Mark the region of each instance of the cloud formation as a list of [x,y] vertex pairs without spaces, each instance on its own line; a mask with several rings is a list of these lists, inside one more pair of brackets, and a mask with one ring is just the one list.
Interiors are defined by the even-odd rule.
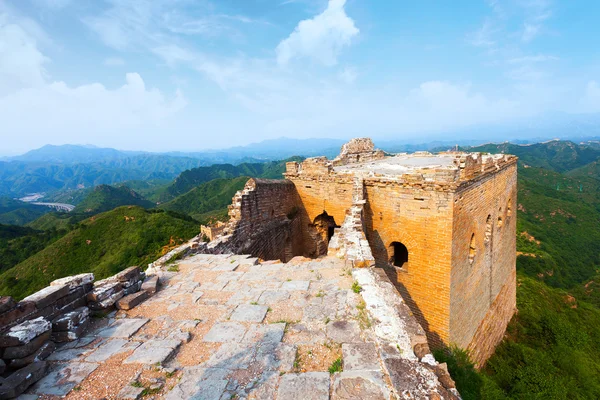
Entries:
[[327,66],[334,66],[342,49],[350,44],[352,39],[359,34],[359,30],[352,19],[346,14],[344,6],[347,0],[329,0],[327,9],[322,13],[311,19],[301,21],[290,35],[279,43],[276,49],[278,65],[286,65],[295,58],[307,58],[317,63]]
[[53,81],[46,71],[45,64],[52,62],[38,47],[35,37],[13,22],[14,18],[4,13],[0,18],[0,117],[3,132],[11,133],[4,138],[6,146],[16,148],[16,141],[20,143],[39,140],[43,136],[49,143],[55,134],[61,135],[61,142],[84,143],[92,138],[104,138],[125,139],[128,132],[142,132],[149,129],[181,110],[187,103],[182,93],[176,92],[170,99],[158,90],[147,88],[141,76],[137,73],[126,73],[124,84],[116,89],[110,89],[99,83],[94,83],[72,86],[62,81]]

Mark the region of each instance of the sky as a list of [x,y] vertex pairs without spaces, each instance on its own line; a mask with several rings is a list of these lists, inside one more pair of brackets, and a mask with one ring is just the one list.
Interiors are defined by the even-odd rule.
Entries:
[[225,148],[280,137],[305,138],[345,138],[364,136],[386,139],[447,138],[462,129],[544,118],[560,113],[589,114],[600,113],[600,2],[593,0],[423,0],[417,1],[325,0],[0,0],[0,154],[16,154],[47,144],[91,144],[104,147],[156,151]]

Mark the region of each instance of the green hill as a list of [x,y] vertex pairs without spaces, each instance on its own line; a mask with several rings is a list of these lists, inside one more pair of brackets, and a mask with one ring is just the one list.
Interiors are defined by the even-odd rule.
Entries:
[[435,353],[438,360],[448,362],[448,368],[457,383],[457,387],[464,400],[539,399],[600,399],[600,329],[600,309],[577,299],[563,290],[551,288],[528,277],[518,276],[517,305],[519,311],[509,325],[505,338],[481,372],[475,372],[463,353],[457,350],[450,356],[441,352]]
[[13,225],[24,225],[51,211],[51,209],[47,207],[28,203],[6,197],[0,197],[0,224]]
[[237,165],[225,164],[218,164],[207,167],[201,167],[188,170],[181,173],[169,187],[167,187],[160,200],[163,201],[169,201],[188,192],[200,184],[216,179],[227,179],[241,177],[251,177],[281,179],[284,171],[285,173],[285,164],[289,161],[300,161],[301,157],[293,157],[286,160],[264,163],[245,163]]
[[73,211],[73,213],[81,213],[96,214],[101,212],[108,211],[120,206],[129,205],[134,205],[146,208],[150,208],[155,206],[155,204],[147,200],[131,189],[125,186],[114,187],[107,185],[99,185],[80,202]]
[[239,177],[231,179],[217,179],[201,184],[193,189],[169,202],[159,205],[160,208],[186,214],[200,221],[206,218],[207,213],[213,214],[216,211],[226,210],[227,206],[231,204],[232,198],[237,191],[242,189],[249,178],[247,177]]
[[21,262],[43,249],[48,245],[59,238],[67,232],[54,230],[40,231],[24,227],[9,225],[0,225],[0,273],[11,268]]
[[89,215],[59,212],[50,212],[26,224],[27,227],[37,230],[45,230],[54,229],[59,230],[70,229],[71,226],[89,217]]
[[469,151],[480,152],[512,154],[519,157],[521,164],[549,169],[559,172],[563,172],[578,168],[598,160],[600,156],[600,149],[586,144],[578,144],[568,141],[548,141],[550,142],[539,143],[528,145],[518,145],[509,143],[495,144],[488,144],[466,149]]
[[84,272],[94,272],[99,280],[132,265],[144,266],[162,255],[163,246],[186,240],[199,233],[199,227],[196,222],[161,210],[146,210],[139,207],[127,206],[97,215],[82,222],[78,227],[34,255],[0,275],[0,295],[11,295],[19,299],[49,284],[53,279]]

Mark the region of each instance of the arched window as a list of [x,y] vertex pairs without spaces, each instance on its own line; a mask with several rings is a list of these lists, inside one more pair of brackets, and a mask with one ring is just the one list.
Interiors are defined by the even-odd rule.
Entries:
[[469,258],[469,263],[473,264],[476,255],[475,238],[475,234],[473,233],[471,237],[469,251],[469,255],[468,260]]
[[511,216],[512,212],[512,199],[509,199],[507,205],[507,217]]
[[502,210],[503,209],[499,208],[498,212],[499,216],[498,214],[497,224],[498,228],[501,228],[503,225]]
[[492,233],[492,219],[491,215],[488,215],[486,220],[486,224],[485,239],[484,238],[485,243],[488,243],[490,241]]
[[408,250],[406,246],[400,242],[391,242],[389,249],[389,263],[397,267],[401,267],[408,262]]

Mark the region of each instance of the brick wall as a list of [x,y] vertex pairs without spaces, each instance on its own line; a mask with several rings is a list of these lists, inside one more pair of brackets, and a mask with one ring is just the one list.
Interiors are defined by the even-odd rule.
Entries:
[[285,261],[303,253],[302,230],[298,210],[299,198],[293,183],[286,180],[278,180],[252,179],[248,181],[244,189],[236,194],[229,212],[231,219],[224,231],[229,237],[207,249],[212,252],[231,252],[241,254],[249,254],[267,260],[279,259]]
[[480,362],[488,357],[502,337],[516,306],[515,289],[516,231],[516,207],[517,180],[516,162],[504,166],[493,174],[486,174],[461,186],[455,193],[452,244],[452,265],[450,315],[450,342],[471,350],[474,361]]
[[[452,194],[447,192],[439,192],[402,186],[395,183],[365,180],[366,192],[365,221],[367,237],[377,264],[386,268],[409,306],[427,333],[430,343],[434,345],[447,341],[450,293],[450,276],[452,213]],[[391,242],[399,242],[405,245],[408,250],[408,262],[398,269],[389,265]]]

